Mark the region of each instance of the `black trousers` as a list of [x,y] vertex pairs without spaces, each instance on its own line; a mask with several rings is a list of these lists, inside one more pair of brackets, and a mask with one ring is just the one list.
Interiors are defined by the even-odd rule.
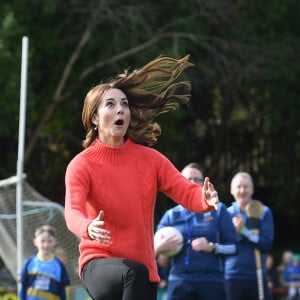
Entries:
[[92,299],[97,300],[157,300],[157,283],[153,283],[149,282],[149,276],[147,267],[144,264],[123,258],[100,258],[89,261],[84,267],[82,274],[82,282]]
[[[234,300],[255,300],[259,299],[257,280],[227,280],[225,285],[226,289],[227,299]],[[263,280],[264,300],[272,300],[272,296],[268,287],[266,279],[264,278]]]

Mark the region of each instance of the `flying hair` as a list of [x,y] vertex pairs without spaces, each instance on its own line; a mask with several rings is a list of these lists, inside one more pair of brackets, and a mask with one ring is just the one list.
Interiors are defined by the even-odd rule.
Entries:
[[130,72],[127,70],[117,76],[113,79],[105,83],[100,84],[91,90],[86,97],[82,115],[82,120],[87,133],[85,141],[83,143],[84,147],[89,147],[98,134],[93,129],[92,119],[104,92],[110,88],[116,88],[122,90],[126,95],[128,99],[131,113],[131,121],[126,136],[130,138],[137,143],[148,146],[152,146],[157,143],[157,139],[161,133],[161,129],[159,124],[153,121],[158,115],[178,108],[180,104],[188,104],[190,100],[191,83],[187,81],[177,81],[183,71],[188,67],[193,66],[189,59],[189,55],[180,59],[164,56],[160,56],[150,62],[143,67]]

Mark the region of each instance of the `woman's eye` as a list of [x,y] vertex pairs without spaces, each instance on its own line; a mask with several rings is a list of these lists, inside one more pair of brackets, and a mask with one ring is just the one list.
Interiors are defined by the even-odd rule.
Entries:
[[126,101],[127,102],[123,102],[122,105],[126,107],[130,106],[128,105],[130,104]]
[[109,106],[110,107],[114,105],[115,104],[111,101],[107,102],[106,101],[106,106]]

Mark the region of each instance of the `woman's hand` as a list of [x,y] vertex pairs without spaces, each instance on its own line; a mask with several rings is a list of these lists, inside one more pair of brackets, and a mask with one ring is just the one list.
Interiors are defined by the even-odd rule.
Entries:
[[202,188],[202,193],[205,198],[205,199],[208,204],[208,205],[213,206],[217,211],[219,201],[218,194],[214,187],[214,186],[210,181],[208,177],[205,177],[205,179]]
[[104,225],[105,224],[104,219],[104,212],[102,211],[100,211],[98,216],[88,225],[88,233],[89,237],[93,240],[96,240],[104,244],[110,244],[111,237],[110,236],[110,231],[107,230],[102,228]]

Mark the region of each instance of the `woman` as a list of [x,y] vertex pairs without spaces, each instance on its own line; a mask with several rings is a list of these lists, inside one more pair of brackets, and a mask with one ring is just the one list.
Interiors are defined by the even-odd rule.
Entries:
[[100,84],[89,91],[85,99],[82,115],[82,120],[87,133],[83,144],[86,149],[77,155],[68,165],[66,173],[66,192],[65,215],[68,228],[81,238],[79,265],[79,274],[85,287],[94,300],[125,300],[156,299],[158,276],[153,243],[153,217],[156,195],[159,190],[190,210],[202,212],[213,210],[218,201],[217,193],[207,177],[202,189],[185,179],[167,158],[152,148],[161,132],[158,124],[151,121],[159,114],[174,109],[181,103],[188,103],[190,95],[179,92],[190,88],[190,83],[183,81],[175,82],[185,68],[192,65],[187,56],[179,60],[168,57],[159,57],[140,69],[129,73],[122,74],[106,83]]

